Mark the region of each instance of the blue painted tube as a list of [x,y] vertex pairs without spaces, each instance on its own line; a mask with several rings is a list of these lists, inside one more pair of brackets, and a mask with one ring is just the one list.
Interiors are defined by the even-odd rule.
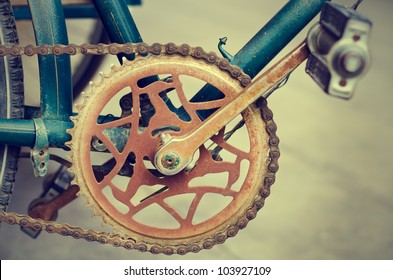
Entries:
[[304,28],[320,11],[323,5],[328,0],[291,0],[234,56],[234,58],[231,63],[236,65],[243,69],[243,71],[253,78]]
[[[110,38],[111,42],[120,43],[138,43],[142,42],[142,38],[139,32],[135,22],[127,6],[127,2],[124,0],[107,0],[103,1],[99,0],[92,0],[94,5],[105,28]],[[148,77],[142,80],[142,86],[147,85],[157,80],[157,77]],[[122,63],[122,57],[125,56],[129,60],[134,60],[135,55],[118,54],[119,62]]]
[[[98,15],[93,5],[65,5],[67,6],[63,6],[64,14],[65,18],[70,19],[98,18]],[[13,6],[14,15],[16,20],[30,20],[31,18],[30,10],[29,10],[28,6],[15,6],[14,8]]]
[[[70,19],[98,18],[98,15],[93,5],[79,4],[74,4],[72,5],[63,5],[63,7],[65,18]],[[13,6],[14,16],[16,20],[30,20],[31,16],[30,11],[27,5],[20,6]],[[127,5],[141,5],[141,0],[126,0]]]
[[[93,0],[93,3],[104,26],[110,38],[111,42],[120,43],[128,43],[126,42],[136,43],[143,42],[134,20],[127,6],[127,3],[123,0]],[[125,57],[129,59],[133,59],[134,57],[132,54]],[[118,55],[120,62],[123,55]]]
[[[24,146],[33,148],[35,144],[36,138],[36,130],[35,125],[33,120],[9,119],[0,119],[0,144],[3,144],[17,146]],[[44,120],[45,126],[47,130],[48,136],[48,143],[50,147],[54,147],[63,148],[65,142],[69,141],[71,136],[66,132],[67,129],[72,128],[73,124],[71,121],[48,120]]]
[[[247,74],[252,78],[256,76],[291,40],[319,13],[323,5],[328,0],[291,0],[248,42],[234,57],[231,63],[240,67]],[[208,96],[208,100],[214,100],[220,98],[221,92],[209,85],[205,85],[191,100],[193,102],[203,102]],[[201,112],[200,117],[204,119],[211,115],[212,112]]]
[[33,147],[35,143],[35,128],[33,120],[13,119],[6,119],[0,118],[0,144],[12,145],[17,146],[22,146]]
[[[64,55],[58,56],[48,55],[38,57],[40,75],[42,118],[47,119],[60,120],[67,121],[72,112],[72,93],[70,55]],[[68,44],[68,40],[63,10],[60,0],[30,0],[29,5],[32,18],[37,45],[50,44],[48,45],[61,44]]]

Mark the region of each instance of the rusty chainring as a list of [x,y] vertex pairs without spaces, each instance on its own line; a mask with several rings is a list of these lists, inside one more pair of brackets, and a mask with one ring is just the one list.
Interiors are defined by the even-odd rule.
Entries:
[[[174,135],[184,135],[203,122],[197,112],[225,107],[227,97],[234,96],[252,80],[238,68],[212,53],[206,53],[200,47],[192,48],[187,45],[176,46],[172,43],[166,45],[156,44],[137,44],[84,45],[24,47],[16,46],[0,46],[0,55],[66,54],[137,54],[137,60],[124,62],[120,67],[113,66],[110,74],[101,74],[101,80],[91,84],[90,90],[85,94],[84,103],[78,106],[79,114],[72,119],[75,125],[69,132],[73,137],[69,144],[71,149],[72,171],[75,175],[75,183],[79,185],[94,213],[113,226],[115,233],[104,233],[32,218],[26,215],[0,212],[0,220],[8,223],[42,229],[47,231],[126,248],[165,254],[196,252],[202,249],[208,249],[234,236],[247,225],[248,221],[255,218],[257,211],[261,209],[275,179],[279,154],[276,126],[265,99],[261,99],[242,113],[237,122],[231,123],[200,147],[195,159],[195,166],[173,176],[164,176],[155,170],[152,160],[155,151],[162,141],[163,132],[169,131]],[[203,102],[189,102],[201,82],[211,84],[224,93],[221,99]],[[113,162],[107,172],[97,176],[97,168],[109,162]],[[150,116],[144,119],[142,111],[147,106],[150,110]],[[144,86],[142,81],[149,77],[155,77],[154,81]],[[131,171],[125,175],[120,172],[126,164]],[[117,137],[122,137],[126,140],[120,145]],[[98,116],[106,114],[111,117],[102,119]],[[121,103],[128,97],[128,106]],[[91,143],[100,143],[101,147],[96,146]],[[191,90],[185,87],[189,82]]]

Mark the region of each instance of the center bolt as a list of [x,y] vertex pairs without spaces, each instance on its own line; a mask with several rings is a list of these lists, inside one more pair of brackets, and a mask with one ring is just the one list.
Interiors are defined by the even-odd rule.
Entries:
[[179,164],[180,160],[178,155],[172,152],[170,152],[166,154],[161,158],[161,163],[163,167],[170,170],[174,170]]

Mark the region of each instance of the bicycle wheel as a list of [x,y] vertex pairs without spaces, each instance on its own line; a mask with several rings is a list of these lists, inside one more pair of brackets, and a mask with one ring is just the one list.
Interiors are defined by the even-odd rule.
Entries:
[[[23,72],[21,58],[13,56],[0,57],[0,118],[23,118],[24,114],[24,101]],[[0,145],[0,210],[6,211],[13,190],[20,148],[7,145]],[[18,44],[18,38],[12,8],[9,0],[0,0],[0,43],[8,45]]]

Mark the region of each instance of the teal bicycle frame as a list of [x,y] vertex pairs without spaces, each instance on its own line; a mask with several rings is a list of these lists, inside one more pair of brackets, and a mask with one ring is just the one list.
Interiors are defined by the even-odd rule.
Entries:
[[[69,55],[55,56],[50,55],[46,56],[39,56],[39,66],[41,106],[38,108],[26,107],[24,119],[0,119],[0,144],[34,147],[37,141],[44,133],[47,140],[47,147],[53,147],[64,148],[66,142],[70,140],[70,135],[65,131],[73,126],[70,118],[72,111],[71,65]],[[74,17],[90,17],[99,16],[112,42],[121,43],[131,42],[136,43],[143,41],[125,0],[93,0],[93,6],[72,7],[72,11],[62,5],[60,0],[29,0],[29,10],[17,12],[16,16],[20,18],[26,18],[30,15],[33,22],[37,45],[47,44],[51,45],[60,44],[68,44],[68,39],[65,21],[67,15]],[[253,78],[316,16],[320,11],[323,5],[328,0],[291,0],[232,58],[231,63],[236,65]],[[215,99],[215,92],[207,86],[193,97],[193,101],[202,101],[204,95],[209,94],[209,100]],[[137,3],[141,1],[127,1]]]

